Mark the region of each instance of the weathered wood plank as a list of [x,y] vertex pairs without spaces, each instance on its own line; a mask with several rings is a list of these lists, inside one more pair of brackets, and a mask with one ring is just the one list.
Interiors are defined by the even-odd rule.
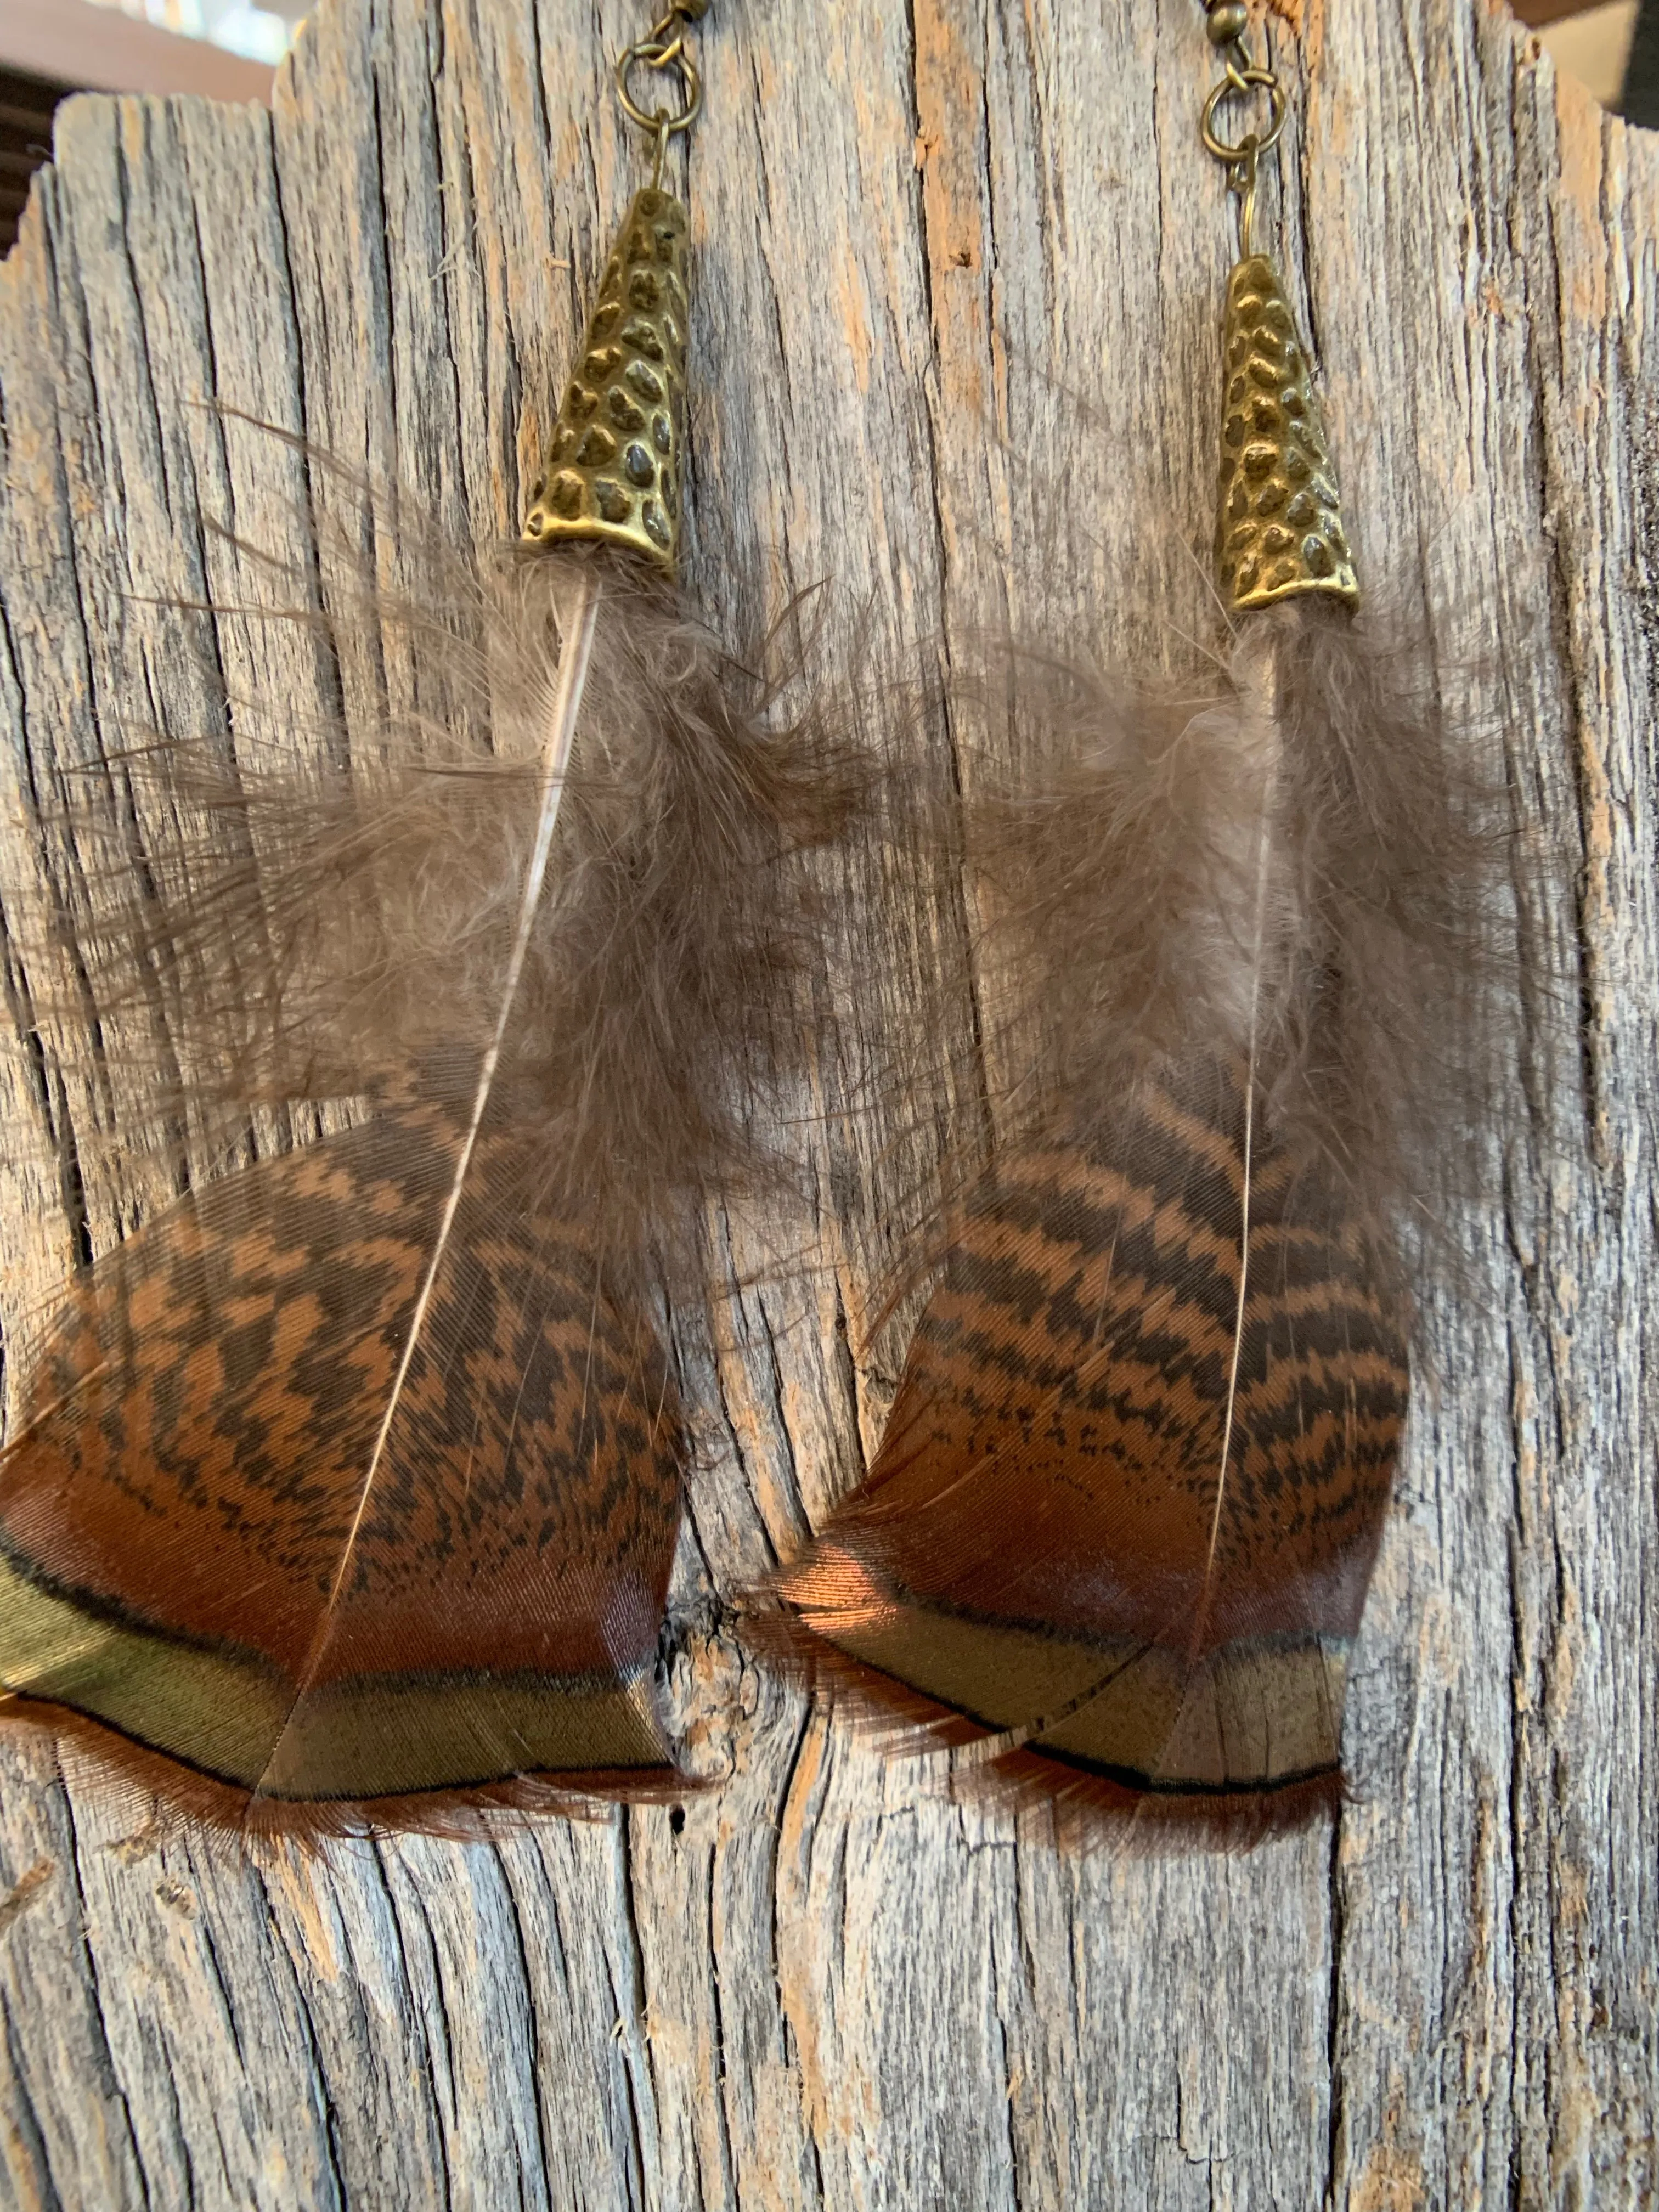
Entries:
[[[672,1685],[726,1784],[702,1799],[469,1847],[398,1841],[258,1869],[174,1837],[23,1734],[0,1739],[0,1989],[6,2202],[73,2206],[633,2207],[1640,2205],[1654,2191],[1659,1509],[1651,1427],[1658,945],[1652,700],[1659,617],[1659,146],[1596,112],[1504,14],[1421,0],[1310,0],[1275,46],[1298,87],[1284,161],[1285,260],[1317,342],[1355,533],[1370,574],[1425,608],[1447,688],[1503,752],[1528,837],[1572,865],[1517,878],[1517,926],[1533,965],[1583,977],[1573,1051],[1541,1022],[1516,1069],[1527,1107],[1469,1281],[1442,1301],[1351,1705],[1356,1798],[1335,1826],[1233,1860],[1133,1860],[1057,1845],[1041,1817],[954,1809],[915,1761],[886,1766],[743,1656],[712,1600],[795,1541],[872,1445],[891,1375],[857,1359],[904,1176],[878,1127],[825,1126],[812,1207],[780,1233],[825,1261],[783,1285],[757,1279],[766,1244],[738,1224],[713,1263],[732,1303],[678,1324],[699,1458],[678,1591],[689,1640]],[[304,566],[315,522],[397,577],[399,555],[353,484],[238,418],[276,423],[368,477],[411,483],[450,529],[485,540],[513,526],[526,462],[637,160],[608,98],[608,61],[643,15],[620,0],[325,0],[266,115],[188,103],[76,102],[0,286],[0,672],[9,903],[76,889],[74,854],[46,870],[19,830],[21,801],[149,727],[239,741],[262,702],[290,738],[380,680],[371,655],[337,672],[303,629],[170,601],[257,608],[283,593],[224,531]],[[831,12],[720,5],[701,33],[709,108],[694,155],[699,263],[691,580],[717,611],[830,575],[876,654],[902,638],[966,665],[988,627],[1156,659],[1206,618],[1200,574],[1218,410],[1212,349],[1227,229],[1193,119],[1210,63],[1194,0],[849,2]],[[34,1034],[20,910],[7,912],[1,1068],[8,1329],[85,1249],[103,1250],[158,1193],[122,1133],[138,1102],[99,1094],[71,1038]],[[860,878],[897,980],[961,923],[942,890],[894,862]],[[972,772],[994,730],[924,730]]]

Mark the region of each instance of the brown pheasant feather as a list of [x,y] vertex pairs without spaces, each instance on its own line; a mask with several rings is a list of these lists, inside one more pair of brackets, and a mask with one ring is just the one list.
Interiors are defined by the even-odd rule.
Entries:
[[[837,831],[852,798],[843,757],[769,726],[769,690],[718,652],[667,586],[624,554],[586,547],[477,570],[453,553],[432,560],[443,594],[420,605],[351,599],[331,637],[368,615],[414,662],[419,711],[325,734],[321,766],[266,769],[244,728],[240,756],[155,745],[118,760],[114,780],[74,792],[66,826],[84,852],[117,854],[91,878],[92,910],[31,953],[35,993],[70,1028],[93,1006],[103,1060],[130,1079],[190,1184],[179,1201],[79,1279],[26,1371],[0,1474],[0,1674],[16,1713],[88,1730],[173,1802],[242,1826],[304,1832],[378,1824],[460,1826],[479,1806],[565,1802],[573,1791],[649,1792],[675,1783],[650,1684],[678,1522],[682,1429],[650,1286],[688,1284],[699,1208],[770,1171],[748,1126],[755,1086],[787,1071],[791,981],[804,940],[793,855]],[[306,1150],[203,1178],[295,1100],[356,1119]]]
[[1468,1130],[1456,984],[1476,917],[1433,717],[1413,713],[1386,659],[1340,611],[1299,602],[1248,623],[1233,655],[1231,695],[1198,712],[1134,703],[1132,688],[1064,672],[1026,689],[1054,717],[1029,781],[975,809],[970,848],[994,902],[989,1020],[1008,1077],[994,1159],[962,1202],[872,1468],[778,1586],[795,1644],[814,1671],[958,1746],[957,1771],[1076,1802],[1252,1832],[1297,1815],[1339,1789],[1345,1675],[1382,1528],[1408,1386],[1396,1228]]

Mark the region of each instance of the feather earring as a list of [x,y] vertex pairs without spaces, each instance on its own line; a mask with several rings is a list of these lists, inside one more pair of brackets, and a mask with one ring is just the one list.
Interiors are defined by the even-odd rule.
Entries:
[[[1283,129],[1283,91],[1243,47],[1243,10],[1223,3],[1209,19],[1228,71],[1204,110],[1204,136],[1242,199],[1241,258],[1228,280],[1218,580],[1231,630],[1224,697],[1199,714],[1061,667],[1020,679],[1049,743],[1030,780],[971,811],[968,832],[1025,1046],[993,1160],[958,1206],[872,1468],[776,1585],[783,1641],[817,1675],[958,1748],[956,1773],[1070,1804],[1246,1834],[1293,1820],[1338,1794],[1346,1669],[1378,1547],[1407,1396],[1407,1329],[1395,1232],[1430,1145],[1455,1145],[1461,1110],[1452,979],[1470,943],[1468,889],[1433,713],[1402,690],[1394,659],[1354,617],[1359,595],[1306,361],[1272,260],[1253,250],[1257,164]],[[1221,100],[1259,91],[1270,103],[1267,131],[1231,145],[1214,132]]]
[[[177,854],[138,853],[116,868],[112,919],[73,947],[78,974],[115,981],[122,1023],[154,1028],[189,1115],[343,1102],[351,1124],[194,1189],[76,1281],[23,1381],[0,1472],[0,1674],[14,1714],[84,1734],[169,1802],[239,1827],[301,1833],[372,1826],[465,1826],[480,1808],[677,1787],[651,1685],[678,1524],[683,1439],[670,1362],[650,1308],[653,1266],[701,1201],[755,1169],[740,1094],[784,1031],[767,1019],[791,960],[789,856],[836,832],[847,796],[833,767],[781,734],[676,595],[687,326],[685,209],[661,186],[664,150],[702,105],[684,26],[706,9],[687,0],[624,57],[617,76],[626,111],[655,135],[656,173],[623,222],[515,560],[483,575],[457,556],[435,556],[442,605],[373,610],[411,640],[423,703],[386,724],[352,771],[273,775],[167,747],[117,764],[127,781],[157,776],[197,835]],[[645,114],[627,89],[635,67],[680,70],[684,109]]]

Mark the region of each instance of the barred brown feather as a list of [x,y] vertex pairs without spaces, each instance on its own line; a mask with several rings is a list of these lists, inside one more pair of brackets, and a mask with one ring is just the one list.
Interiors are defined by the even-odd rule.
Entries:
[[7,1681],[15,1695],[100,1723],[222,1788],[225,1815],[309,1830],[376,1816],[375,1800],[427,1799],[402,1811],[429,1821],[455,1792],[541,1783],[544,1794],[660,1772],[667,1758],[647,1695],[678,1514],[679,1419],[656,1332],[605,1272],[590,1244],[537,1203],[538,1165],[514,1129],[488,1127],[370,1495],[363,1486],[453,1170],[456,1116],[429,1106],[394,1110],[303,1152],[260,1164],[178,1203],[78,1285],[33,1372],[0,1472],[0,1560]]
[[1284,1153],[1255,1162],[1245,1219],[1243,1083],[1208,1070],[1127,1103],[1109,1137],[1009,1157],[969,1197],[945,1275],[918,1331],[876,1463],[781,1587],[804,1624],[877,1676],[887,1675],[1024,1757],[1021,1772],[1084,1771],[1132,1791],[1195,1802],[1282,1790],[1338,1773],[1342,1673],[1364,1597],[1407,1394],[1404,1350],[1370,1284],[1364,1248],[1323,1188],[1300,1176]]
[[1243,1833],[1296,1817],[1338,1791],[1346,1673],[1383,1523],[1408,1381],[1398,1230],[1403,1215],[1453,1187],[1479,1093],[1479,1036],[1465,984],[1480,926],[1480,828],[1447,776],[1436,715],[1347,613],[1300,601],[1247,621],[1236,642],[1226,695],[1194,713],[1062,665],[1014,664],[1014,698],[1040,725],[1030,773],[970,809],[968,848],[991,904],[982,996],[1000,1141],[949,1223],[943,1261],[871,1474],[775,1584],[783,1611],[769,1629],[817,1674],[959,1749],[959,1777]]
[[[36,1006],[65,1036],[85,1030],[190,1194],[81,1278],[22,1385],[21,1425],[0,1458],[0,1678],[15,1710],[84,1734],[173,1802],[242,1827],[299,1832],[387,1823],[455,1829],[481,1806],[660,1791],[674,1773],[652,1705],[652,1669],[678,1522],[683,1431],[648,1286],[688,1280],[700,1210],[773,1171],[752,1127],[755,1085],[786,1074],[803,1041],[789,1010],[807,920],[795,856],[839,830],[857,788],[846,754],[772,726],[769,685],[727,660],[665,582],[610,548],[569,549],[484,568],[422,538],[402,514],[402,552],[432,587],[415,604],[349,589],[319,625],[343,660],[395,633],[416,704],[326,732],[317,764],[263,767],[244,714],[220,747],[142,747],[71,789],[68,825],[86,873],[59,900],[61,939],[24,947]],[[210,1180],[222,1147],[246,1155],[261,1114],[302,1100],[360,1120],[302,1152]]]

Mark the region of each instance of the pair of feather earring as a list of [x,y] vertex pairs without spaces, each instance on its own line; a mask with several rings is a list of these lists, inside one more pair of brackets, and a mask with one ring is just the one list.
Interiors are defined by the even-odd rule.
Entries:
[[[0,1674],[18,1710],[83,1734],[173,1802],[239,1826],[307,1832],[368,1825],[465,1826],[479,1811],[678,1789],[650,1690],[679,1516],[682,1425],[656,1296],[681,1286],[696,1209],[763,1173],[743,1113],[753,1082],[790,1079],[790,979],[808,934],[799,855],[846,830],[866,785],[857,763],[775,731],[673,595],[686,318],[684,210],[653,187],[623,226],[517,562],[404,617],[436,685],[364,758],[301,789],[230,757],[162,757],[204,842],[158,868],[57,950],[152,1045],[167,1112],[186,1097],[257,1157],[200,1186],[77,1281],[27,1371],[0,1472]],[[1338,1787],[1345,1670],[1377,1544],[1407,1383],[1392,1231],[1433,1086],[1421,970],[1455,945],[1437,757],[1349,616],[1354,584],[1305,375],[1270,266],[1247,261],[1232,277],[1229,348],[1279,409],[1233,441],[1222,575],[1241,614],[1224,699],[1195,716],[1060,672],[1042,683],[1033,776],[978,809],[970,830],[1010,1015],[996,1154],[957,1204],[876,1464],[753,1612],[775,1649],[967,1753],[977,1779],[1188,1819],[1291,1817]],[[258,1157],[301,1101],[326,1133]]]

